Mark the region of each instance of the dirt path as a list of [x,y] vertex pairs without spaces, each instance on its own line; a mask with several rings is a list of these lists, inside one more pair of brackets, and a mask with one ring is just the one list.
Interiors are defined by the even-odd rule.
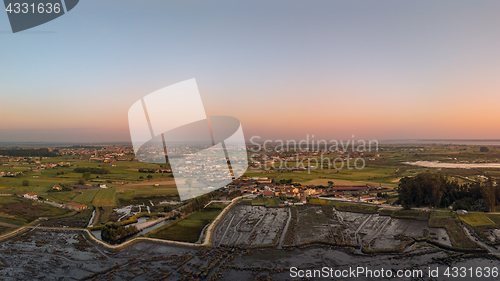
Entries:
[[11,228],[17,228],[20,226],[16,225],[3,222],[0,222],[0,226],[3,226]]
[[358,245],[362,245],[361,240],[358,236],[359,231],[360,231],[365,224],[371,219],[373,215],[369,215],[371,216],[368,216],[365,220],[358,228],[355,232],[355,240],[360,244]]
[[282,232],[278,247],[278,249],[282,249],[282,244],[284,239],[289,226],[289,224],[292,218],[291,209],[292,208],[288,208],[289,213],[289,217],[284,228],[283,232]]

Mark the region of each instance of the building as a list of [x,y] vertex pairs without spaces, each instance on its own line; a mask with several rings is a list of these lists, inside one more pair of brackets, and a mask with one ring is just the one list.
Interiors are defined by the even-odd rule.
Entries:
[[62,190],[62,186],[58,185],[54,185],[52,188],[52,190],[56,190],[61,191]]
[[308,189],[304,191],[304,195],[307,196],[308,196],[312,195],[316,193],[316,190],[314,189]]
[[266,197],[273,197],[274,195],[274,193],[272,191],[268,190],[264,190],[262,193],[263,196]]
[[32,200],[36,200],[38,199],[37,194],[33,193],[28,193],[24,195],[24,199],[25,198]]
[[465,215],[468,214],[468,211],[464,210],[457,210],[456,213],[461,216],[461,215]]
[[344,192],[344,194],[361,193],[366,193],[370,190],[369,189],[366,185],[355,185],[351,186],[341,185],[337,185],[333,187],[332,186],[331,189],[333,192]]
[[78,211],[82,211],[88,208],[86,205],[78,203],[71,202],[66,204],[65,203],[65,208],[71,210]]
[[375,200],[378,198],[368,195],[364,196],[361,196],[359,200],[362,202],[369,202],[373,200]]

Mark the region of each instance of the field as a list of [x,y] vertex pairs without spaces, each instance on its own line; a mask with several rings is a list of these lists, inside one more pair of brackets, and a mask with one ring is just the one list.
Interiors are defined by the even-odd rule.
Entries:
[[116,206],[116,202],[115,197],[116,189],[112,188],[107,188],[109,189],[101,189],[94,197],[92,204],[97,207],[103,207]]
[[80,195],[80,192],[70,191],[72,192],[53,192],[45,194],[43,197],[56,202],[61,203],[65,203],[72,202],[74,198]]
[[333,206],[338,210],[341,211],[351,212],[364,213],[372,214],[378,212],[379,207],[371,205],[367,205],[350,203],[341,202],[332,200],[319,199],[311,198],[313,199],[309,199],[309,203],[314,204],[319,204],[323,205],[325,204]]
[[214,231],[213,246],[228,245],[236,245],[240,244],[250,246],[255,246],[270,245],[278,242],[280,235],[289,216],[289,208],[268,208],[261,206],[236,205],[232,207],[217,226]]
[[434,234],[434,238],[440,243],[450,245],[450,240],[445,229],[439,228],[430,228],[427,221],[411,219],[401,219],[388,216],[381,216],[377,214],[365,214],[346,212],[338,212],[339,219],[344,225],[343,235],[350,243],[359,244],[368,249],[395,249],[405,242],[397,238],[396,235],[400,234],[414,238],[423,237],[425,229]]
[[412,219],[428,221],[430,217],[430,212],[415,210],[400,210],[393,212],[390,217],[396,218],[407,219]]
[[328,241],[329,234],[338,230],[342,226],[337,219],[336,215],[333,215],[333,206],[327,206],[329,205],[322,206],[306,205],[297,207],[298,215],[296,231],[296,243],[301,243],[313,241]]
[[88,209],[81,212],[75,212],[75,214],[71,216],[62,217],[58,218],[55,218],[43,221],[40,224],[40,226],[55,227],[68,227],[85,228],[88,224],[92,213],[92,209]]
[[253,205],[264,205],[267,207],[278,206],[281,200],[278,198],[269,198],[259,197],[252,200],[252,202]]
[[55,217],[60,216],[67,215],[71,213],[71,211],[51,206],[50,205],[21,198],[12,196],[2,196],[0,199],[0,216],[4,222],[15,224],[23,224],[28,223],[35,220],[40,217]]
[[74,201],[75,202],[84,204],[89,205],[92,203],[95,196],[100,190],[101,189],[95,189],[91,190],[88,190],[77,196],[73,199]]
[[452,246],[460,248],[470,249],[477,248],[477,244],[470,240],[468,236],[463,229],[457,222],[456,218],[445,218],[431,217],[429,221],[429,226],[438,228],[440,227],[445,228],[451,240]]
[[467,215],[459,216],[461,220],[470,225],[475,227],[476,226],[482,226],[495,225],[495,222],[493,221],[487,216],[483,213],[468,213]]
[[224,207],[221,205],[211,205],[193,214],[189,215],[185,218],[149,235],[149,237],[153,238],[194,243],[198,241],[202,232],[206,225],[207,225],[218,216]]

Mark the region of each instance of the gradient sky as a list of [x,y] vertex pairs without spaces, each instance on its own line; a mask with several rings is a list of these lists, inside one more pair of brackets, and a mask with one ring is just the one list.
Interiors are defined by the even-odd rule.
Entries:
[[320,139],[366,139],[500,139],[500,70],[500,1],[420,0],[416,1],[329,1],[256,1],[83,0],[67,14],[49,23],[12,35],[6,13],[0,11],[0,141],[129,141],[127,113],[130,106],[142,97],[163,87],[196,77],[207,115],[233,115],[240,120],[247,138],[257,135],[265,139],[303,139],[308,134]]

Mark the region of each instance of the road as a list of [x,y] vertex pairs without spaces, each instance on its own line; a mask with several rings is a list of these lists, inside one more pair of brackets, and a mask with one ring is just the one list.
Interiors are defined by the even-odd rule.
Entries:
[[16,228],[20,226],[16,225],[3,222],[0,222],[0,226],[3,226],[11,228]]

